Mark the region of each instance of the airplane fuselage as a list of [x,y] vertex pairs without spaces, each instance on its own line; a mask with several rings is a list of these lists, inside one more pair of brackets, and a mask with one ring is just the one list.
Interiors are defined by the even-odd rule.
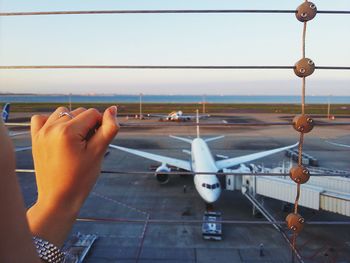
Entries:
[[[212,203],[216,201],[219,197],[221,193],[221,187],[218,179],[216,175],[218,169],[215,164],[215,161],[206,142],[202,138],[197,138],[192,141],[191,148],[191,168],[195,175],[194,178],[194,182],[196,189],[201,197],[208,203]],[[212,173],[214,174],[195,174],[200,172]]]
[[183,113],[181,112],[183,111],[179,111],[175,112],[176,111],[172,112],[168,115],[166,119],[170,121],[179,121]]

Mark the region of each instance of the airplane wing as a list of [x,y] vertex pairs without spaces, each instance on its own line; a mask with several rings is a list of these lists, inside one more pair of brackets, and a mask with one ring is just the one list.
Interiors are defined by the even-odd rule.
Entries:
[[193,140],[188,138],[179,137],[177,136],[169,135],[169,137],[180,140],[181,141],[187,142],[187,143],[191,144]]
[[[191,120],[195,120],[197,116],[195,115],[181,115],[177,117],[180,119]],[[198,117],[199,119],[203,118],[210,117],[210,115],[199,115]]]
[[16,152],[26,151],[32,149],[32,147],[30,146],[26,147],[21,147],[15,148],[15,152]]
[[224,135],[220,136],[214,137],[204,139],[205,142],[209,142],[221,139],[225,137]]
[[133,149],[123,147],[110,144],[109,147],[130,153],[141,157],[155,161],[161,163],[165,163],[169,165],[174,166],[188,171],[192,171],[191,170],[190,162],[177,159],[150,153],[145,152]]
[[30,134],[30,131],[26,131],[24,132],[9,132],[9,137],[13,137],[27,134]]
[[350,145],[342,144],[329,141],[326,141],[327,143],[338,146],[343,147],[350,148]]
[[220,160],[216,162],[216,167],[217,165],[218,169],[228,168],[239,164],[248,162],[265,157],[282,151],[298,146],[299,143],[296,143],[296,144],[284,147],[279,148],[251,154],[246,155],[232,158],[228,159]]
[[169,116],[166,115],[152,114],[147,114],[148,117],[154,117],[165,118]]

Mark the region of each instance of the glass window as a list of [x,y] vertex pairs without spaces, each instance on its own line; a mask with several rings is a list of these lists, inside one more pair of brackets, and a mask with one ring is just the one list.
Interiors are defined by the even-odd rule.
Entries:
[[206,187],[206,184],[204,183],[203,182],[202,187]]

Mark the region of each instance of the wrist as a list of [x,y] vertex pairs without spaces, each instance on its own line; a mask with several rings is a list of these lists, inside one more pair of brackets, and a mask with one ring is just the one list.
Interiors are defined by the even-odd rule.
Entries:
[[27,218],[30,231],[33,235],[38,236],[47,240],[52,243],[58,247],[62,246],[71,228],[75,221],[78,211],[59,205],[52,204],[45,202],[39,202],[39,201],[31,207],[27,212]]

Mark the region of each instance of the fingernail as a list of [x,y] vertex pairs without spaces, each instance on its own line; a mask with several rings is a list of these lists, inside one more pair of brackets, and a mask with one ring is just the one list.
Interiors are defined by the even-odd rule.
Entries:
[[114,116],[116,116],[117,111],[117,107],[115,106],[111,106],[109,109],[110,114]]

